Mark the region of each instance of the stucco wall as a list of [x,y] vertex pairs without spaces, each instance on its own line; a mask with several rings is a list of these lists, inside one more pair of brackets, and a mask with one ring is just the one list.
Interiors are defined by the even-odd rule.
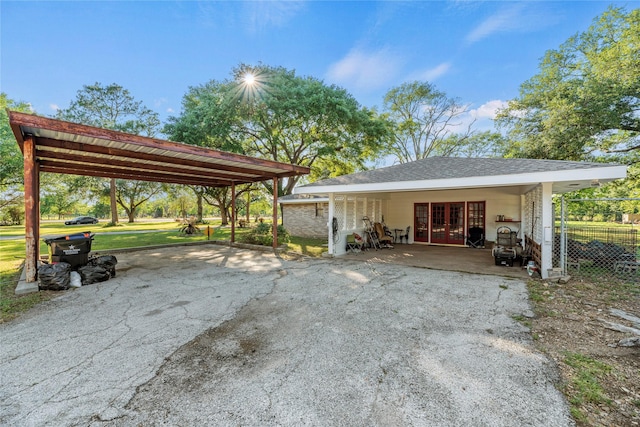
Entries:
[[[486,227],[485,234],[487,241],[495,241],[496,231],[501,224],[496,221],[496,215],[504,215],[515,220],[522,220],[521,193],[518,187],[498,187],[496,188],[489,188],[462,190],[456,190],[421,192],[407,192],[391,193],[383,208],[386,224],[391,229],[398,228],[403,229],[410,225],[411,229],[410,243],[413,241],[414,223],[414,203],[454,202],[486,201]],[[519,229],[522,238],[522,224],[511,224],[510,228]]]
[[320,238],[326,239],[328,235],[327,223],[328,213],[328,203],[319,203],[319,210],[316,206],[316,203],[298,203],[294,204],[282,204],[283,225],[292,236]]

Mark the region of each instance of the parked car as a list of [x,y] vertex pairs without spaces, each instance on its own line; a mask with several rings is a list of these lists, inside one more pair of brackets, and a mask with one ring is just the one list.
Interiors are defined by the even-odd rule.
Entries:
[[66,221],[65,220],[65,225],[86,224],[96,224],[99,222],[96,218],[88,216],[80,216],[73,219]]

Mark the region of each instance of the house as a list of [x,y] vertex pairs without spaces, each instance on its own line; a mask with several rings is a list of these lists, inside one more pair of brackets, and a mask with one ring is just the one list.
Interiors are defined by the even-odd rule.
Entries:
[[[319,181],[294,189],[294,197],[280,201],[283,206],[283,220],[286,228],[291,228],[292,221],[301,226],[306,221],[312,222],[315,234],[322,222],[329,244],[329,254],[336,256],[346,253],[346,237],[354,232],[362,233],[364,226],[362,218],[366,216],[374,221],[384,221],[390,229],[410,229],[408,244],[465,246],[470,227],[482,227],[488,241],[494,240],[499,227],[506,227],[515,232],[532,250],[544,278],[552,267],[552,250],[554,223],[552,195],[590,187],[626,177],[626,165],[530,159],[432,157],[412,162]],[[314,217],[305,219],[301,216]]]
[[282,208],[282,224],[291,235],[303,237],[320,238],[327,238],[327,226],[329,206],[329,198],[315,195],[293,195],[282,196],[278,200]]

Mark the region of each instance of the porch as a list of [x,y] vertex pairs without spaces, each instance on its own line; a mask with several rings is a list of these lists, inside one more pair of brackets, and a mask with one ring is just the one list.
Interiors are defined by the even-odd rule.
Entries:
[[411,244],[397,244],[391,249],[370,249],[356,253],[348,252],[338,258],[378,263],[404,265],[414,267],[419,267],[437,270],[442,270],[481,274],[487,274],[524,279],[529,277],[525,269],[516,264],[512,267],[496,266],[490,249],[477,249],[465,247],[458,247]]

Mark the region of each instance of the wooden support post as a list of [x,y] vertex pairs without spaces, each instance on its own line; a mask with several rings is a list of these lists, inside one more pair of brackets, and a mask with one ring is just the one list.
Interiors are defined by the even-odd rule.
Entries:
[[25,278],[27,282],[35,282],[37,279],[37,266],[39,255],[39,169],[36,159],[36,144],[34,135],[27,135],[24,140],[23,155],[24,153],[24,184],[25,206],[25,242],[26,246],[25,269]]
[[272,230],[273,234],[273,248],[276,249],[278,245],[277,221],[278,217],[278,178],[274,176],[273,181],[273,226]]
[[231,206],[232,210],[231,215],[231,236],[230,240],[233,244],[235,241],[235,231],[236,209],[236,200],[235,183],[232,182],[231,187]]

